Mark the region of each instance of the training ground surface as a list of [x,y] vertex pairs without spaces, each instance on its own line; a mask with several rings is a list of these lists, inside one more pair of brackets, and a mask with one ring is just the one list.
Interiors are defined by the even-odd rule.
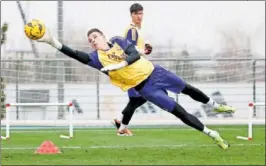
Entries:
[[[11,139],[2,141],[2,165],[17,164],[30,165],[49,164],[49,165],[56,164],[66,165],[75,164],[111,164],[115,165],[126,164],[136,165],[141,164],[146,164],[150,165],[157,164],[211,164],[224,165],[222,164],[233,165],[237,164],[240,165],[265,165],[265,126],[255,126],[253,134],[254,138],[252,141],[237,140],[236,135],[247,136],[247,126],[213,126],[212,129],[217,129],[226,140],[231,143],[231,147],[225,151],[221,149],[209,138],[205,135],[189,128],[182,127],[144,128],[133,128],[132,130],[136,135],[132,137],[120,137],[116,136],[115,130],[111,128],[105,129],[90,129],[74,130],[74,138],[71,140],[66,140],[59,138],[59,134],[67,134],[64,129],[61,133],[59,129],[55,130],[29,130],[25,131],[17,130],[11,132]],[[35,149],[45,140],[50,140],[61,149],[61,154],[44,155],[34,154]]]

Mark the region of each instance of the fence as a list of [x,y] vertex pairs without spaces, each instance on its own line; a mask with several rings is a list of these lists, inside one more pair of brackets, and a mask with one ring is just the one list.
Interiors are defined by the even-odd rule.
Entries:
[[[65,102],[74,101],[77,113],[82,113],[81,119],[105,119],[110,118],[110,115],[114,116],[118,112],[122,110],[127,101],[126,93],[122,93],[119,89],[109,85],[108,77],[93,69],[70,59],[48,59],[2,60],[2,65],[1,74],[6,83],[6,102]],[[182,58],[151,58],[150,60],[154,63],[162,66],[182,77],[188,82],[198,87],[208,94],[214,96],[218,94],[219,102],[225,102],[234,105],[240,109],[245,109],[248,102],[265,101],[265,59],[260,59],[242,58],[232,59],[226,58],[220,59],[200,58],[202,59]],[[42,116],[43,108],[34,108],[34,111],[39,111],[41,119],[65,119],[66,108],[53,108],[47,111],[55,112],[50,117],[46,114]],[[13,115],[13,119],[26,119],[35,118],[36,114],[29,116],[32,110],[16,107]],[[151,111],[157,112],[158,108],[153,106],[149,103],[136,111],[144,113]],[[191,103],[182,95],[169,94],[177,101],[186,104]],[[198,108],[191,108],[187,106],[188,109],[197,113]]]

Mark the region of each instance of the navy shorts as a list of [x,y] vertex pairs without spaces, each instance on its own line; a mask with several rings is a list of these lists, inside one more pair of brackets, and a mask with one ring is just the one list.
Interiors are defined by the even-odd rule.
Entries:
[[149,78],[146,80],[144,86],[140,89],[138,89],[138,92],[142,97],[156,105],[162,109],[166,110],[170,112],[173,110],[176,105],[176,102],[172,98],[168,96],[167,91],[167,90],[177,94],[181,92],[185,87],[186,83],[182,78],[158,65],[155,65],[155,67]]

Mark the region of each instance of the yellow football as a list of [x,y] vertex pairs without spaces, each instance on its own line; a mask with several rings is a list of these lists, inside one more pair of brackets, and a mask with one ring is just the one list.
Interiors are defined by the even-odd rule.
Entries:
[[35,19],[33,19],[25,25],[24,28],[25,35],[30,39],[35,40],[42,38],[46,31],[46,28],[43,22],[39,20]]

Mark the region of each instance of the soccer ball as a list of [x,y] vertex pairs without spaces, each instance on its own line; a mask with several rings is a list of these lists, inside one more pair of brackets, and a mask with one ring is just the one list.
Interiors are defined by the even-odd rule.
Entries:
[[46,28],[43,22],[39,20],[35,19],[33,19],[25,25],[24,28],[25,35],[30,39],[32,40],[36,40],[42,38],[46,31]]

